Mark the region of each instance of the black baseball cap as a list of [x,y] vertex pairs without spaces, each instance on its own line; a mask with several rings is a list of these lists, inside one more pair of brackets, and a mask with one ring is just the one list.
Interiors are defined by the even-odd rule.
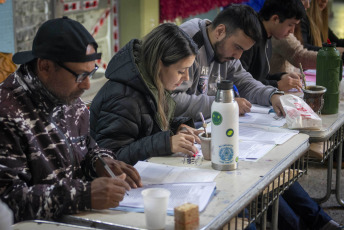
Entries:
[[101,58],[101,53],[97,53],[86,55],[87,45],[92,44],[96,51],[98,46],[96,42],[92,36],[82,24],[65,16],[61,18],[49,20],[42,24],[38,30],[34,38],[31,51],[26,51],[15,53],[12,59],[15,64],[24,64],[29,62],[36,58],[49,59],[58,62],[86,62],[95,60]]

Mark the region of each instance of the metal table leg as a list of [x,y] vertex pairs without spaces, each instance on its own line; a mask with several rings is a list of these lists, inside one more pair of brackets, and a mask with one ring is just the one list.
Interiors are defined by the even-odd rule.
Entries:
[[331,192],[331,184],[332,178],[333,160],[333,154],[332,152],[329,156],[328,160],[327,175],[327,187],[325,196],[321,198],[313,198],[317,203],[321,203],[325,202],[330,198]]
[[261,219],[261,228],[262,230],[266,230],[267,224],[267,212],[264,212]]
[[340,205],[344,207],[344,203],[342,199],[340,197],[341,180],[341,166],[342,158],[343,142],[341,142],[340,146],[339,144],[339,149],[337,157],[337,161],[336,178],[336,183],[335,192],[337,201]]
[[272,214],[271,225],[272,223],[271,229],[274,230],[278,230],[278,216],[279,200],[279,196],[277,196],[277,197],[273,203],[272,210]]

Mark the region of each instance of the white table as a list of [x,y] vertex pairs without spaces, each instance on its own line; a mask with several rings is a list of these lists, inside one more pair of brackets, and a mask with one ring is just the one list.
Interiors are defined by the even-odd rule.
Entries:
[[96,228],[92,228],[86,227],[73,225],[60,223],[56,222],[39,220],[33,220],[29,221],[25,221],[17,223],[13,225],[13,230],[48,230],[46,229],[53,230],[93,230]]
[[[304,153],[308,152],[309,144],[309,136],[304,134],[298,134],[282,145],[277,146],[257,162],[244,162],[240,161],[238,169],[234,171],[222,171],[215,179],[217,188],[216,193],[204,211],[200,215],[200,229],[219,229],[224,226],[246,208],[250,214],[249,218],[252,222],[265,215],[267,207],[274,204],[273,210],[277,215],[278,207],[278,196],[291,184],[299,177],[303,175],[304,171],[298,169],[302,169],[305,163],[303,157]],[[106,229],[145,229],[145,223],[144,213],[127,212],[108,210],[96,211],[84,212],[79,214],[64,216],[61,221],[72,224],[96,227]],[[286,177],[286,181],[281,180],[273,184],[278,188],[270,191],[270,196],[263,192],[271,183],[289,168],[294,169],[294,178]],[[150,158],[150,162],[179,166],[183,166],[181,158],[171,157]],[[174,229],[174,216],[167,216],[167,222],[166,229]],[[211,169],[211,161],[204,161],[200,168]],[[272,229],[277,229],[277,218],[273,218]],[[265,222],[263,217],[262,229],[265,229]],[[238,223],[236,228],[241,228],[242,223]]]

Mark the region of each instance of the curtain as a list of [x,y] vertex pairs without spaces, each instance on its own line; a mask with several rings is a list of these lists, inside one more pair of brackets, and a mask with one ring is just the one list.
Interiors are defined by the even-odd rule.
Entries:
[[181,17],[183,19],[195,15],[208,12],[208,11],[218,7],[223,7],[233,3],[237,3],[239,4],[243,2],[247,2],[249,0],[160,0],[160,22],[169,21],[174,21],[177,17]]

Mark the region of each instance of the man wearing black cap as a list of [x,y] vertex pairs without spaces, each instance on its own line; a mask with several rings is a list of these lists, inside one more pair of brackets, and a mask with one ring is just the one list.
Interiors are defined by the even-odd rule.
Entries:
[[[94,60],[101,58],[101,53],[97,53],[97,44],[91,35],[80,23],[65,17],[47,21],[39,29],[33,42],[32,51],[18,52],[13,57],[14,63],[21,64],[18,70],[9,76],[0,86],[0,198],[12,209],[14,216],[14,222],[30,219],[54,219],[59,217],[63,214],[69,214],[90,209],[103,209],[117,206],[127,190],[141,186],[140,176],[134,168],[122,162],[114,160],[115,156],[111,151],[99,148],[89,134],[89,113],[85,105],[79,98],[90,86],[90,78],[98,68]],[[99,161],[98,156],[102,156],[115,174],[120,176],[116,178],[109,178],[104,168]]]

